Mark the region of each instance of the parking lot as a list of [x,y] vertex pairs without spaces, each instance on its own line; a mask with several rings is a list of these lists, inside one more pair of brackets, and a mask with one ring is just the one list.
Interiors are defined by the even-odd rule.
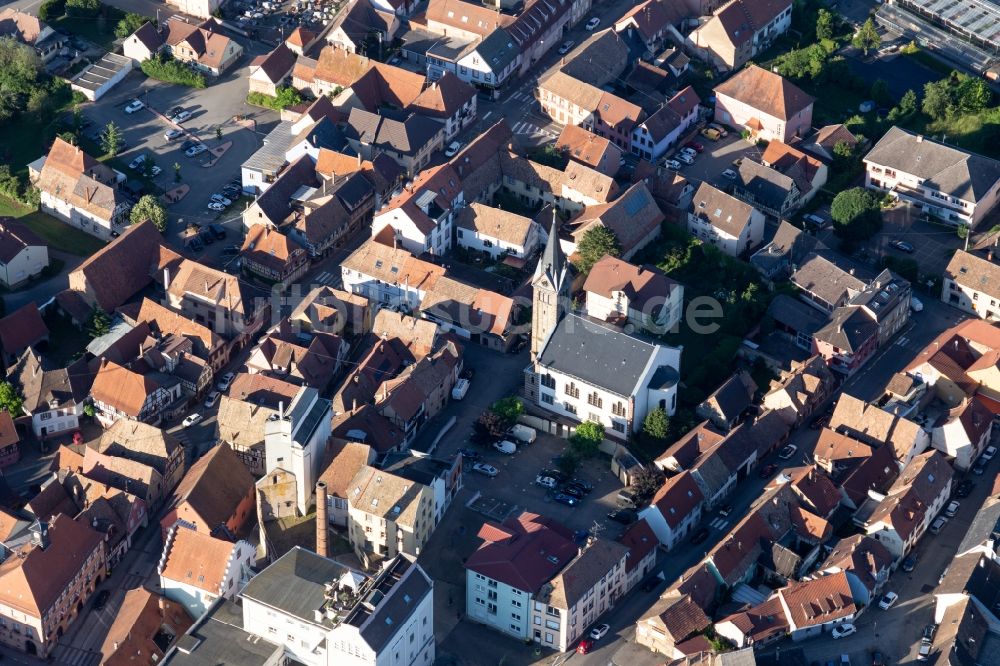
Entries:
[[[693,139],[704,146],[704,151],[699,154],[692,165],[683,165],[679,172],[695,185],[705,181],[723,190],[731,183],[720,174],[727,169],[731,168],[735,160],[748,156],[759,161],[762,151],[754,145],[741,138],[737,132],[729,130],[727,136],[716,141],[700,135]],[[666,155],[671,156],[678,151],[674,150]]]
[[225,17],[233,21],[254,38],[275,45],[281,42],[296,28],[301,27],[318,34],[332,21],[346,4],[345,0],[240,0],[229,4],[223,9]]
[[[119,160],[126,165],[143,153],[162,170],[152,181],[163,191],[176,187],[174,164],[180,164],[181,183],[191,188],[181,200],[167,205],[169,226],[166,236],[170,244],[177,249],[182,248],[181,234],[190,223],[201,224],[238,217],[235,205],[222,213],[208,210],[209,196],[220,191],[224,184],[240,176],[240,165],[262,145],[263,138],[278,122],[277,112],[246,105],[248,63],[254,55],[264,52],[264,46],[249,44],[242,62],[218,79],[210,80],[207,88],[194,89],[146,79],[139,73],[131,73],[110,95],[83,107],[83,116],[92,123],[85,132],[91,138],[112,121],[122,129],[127,146],[119,155]],[[163,134],[177,127],[163,116],[175,106],[191,112],[191,117],[180,126],[185,135],[170,141]],[[195,157],[184,156],[184,141],[202,142],[209,150]],[[148,107],[127,115],[123,107],[136,98]],[[256,121],[245,126],[235,123],[234,117],[240,115]],[[134,180],[139,174],[126,168],[126,175]],[[239,231],[238,223],[228,223],[233,232]],[[222,154],[216,160],[213,150]],[[221,130],[221,138],[217,137],[217,128]]]

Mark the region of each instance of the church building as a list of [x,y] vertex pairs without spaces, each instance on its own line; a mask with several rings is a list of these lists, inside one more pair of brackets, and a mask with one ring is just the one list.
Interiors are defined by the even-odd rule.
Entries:
[[617,328],[572,312],[570,293],[571,280],[568,262],[560,247],[555,219],[545,249],[532,279],[533,295],[531,353],[532,364],[525,369],[525,393],[528,399],[546,411],[575,422],[594,421],[603,424],[608,438],[627,440],[640,429],[648,412],[660,406],[671,416],[676,409],[681,349],[663,345],[628,334]]

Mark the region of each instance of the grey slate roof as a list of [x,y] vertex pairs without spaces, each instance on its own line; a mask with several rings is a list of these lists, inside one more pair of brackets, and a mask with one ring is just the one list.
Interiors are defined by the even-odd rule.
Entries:
[[861,292],[865,287],[865,283],[821,256],[814,254],[805,260],[798,270],[793,273],[791,280],[798,287],[813,294],[827,303],[837,306],[845,302],[855,294]]
[[[335,582],[345,573],[352,571],[349,567],[296,546],[249,581],[242,593],[243,597],[272,607],[311,623],[315,623],[314,611],[322,608],[325,598],[325,584]],[[330,620],[324,620],[324,624],[330,624]]]
[[292,203],[291,197],[301,186],[318,187],[320,183],[317,178],[313,161],[308,155],[303,155],[297,160],[288,166],[267,189],[259,196],[255,202],[270,222],[277,225],[283,222],[290,212]]
[[495,73],[501,72],[519,56],[520,48],[510,34],[502,28],[497,28],[480,42],[475,49],[483,60],[487,63]]
[[241,165],[245,168],[264,171],[276,171],[286,163],[285,156],[293,141],[292,131],[293,121],[281,121],[264,139],[264,144]]
[[412,114],[403,121],[383,117],[362,109],[352,108],[345,129],[345,135],[362,143],[386,146],[397,152],[405,154],[415,154],[440,131],[442,126],[434,120],[418,114]]
[[828,317],[815,308],[794,297],[784,294],[779,294],[774,299],[768,309],[767,314],[777,322],[799,333],[810,336],[823,327],[828,322]]
[[568,314],[559,323],[550,335],[538,357],[538,364],[571,376],[624,397],[630,396],[640,377],[656,351],[656,346],[609,327],[573,314]]
[[242,609],[231,601],[221,597],[177,642],[166,655],[162,663],[166,665],[189,666],[262,666],[275,663],[285,648],[253,635],[243,629]]
[[[367,644],[378,654],[406,622],[425,596],[433,594],[433,583],[413,560],[406,556],[399,556],[388,569],[384,570],[379,576],[384,582],[376,581],[375,590],[385,590],[385,597],[360,626],[360,634]],[[393,582],[389,579],[399,576],[399,582]],[[353,624],[351,615],[346,621]],[[386,585],[391,585],[391,590]]]
[[856,306],[848,306],[835,309],[830,322],[814,334],[815,339],[827,342],[837,348],[851,352],[857,351],[878,332],[878,325],[874,320],[863,308]]
[[960,150],[951,146],[928,139],[893,126],[865,157],[865,161],[908,173],[925,180],[924,186],[932,188],[967,201],[978,201],[992,189],[1000,178],[1000,161]]
[[750,256],[750,263],[761,272],[768,276],[785,266],[791,266],[799,263],[818,246],[818,240],[813,236],[806,233],[782,219],[772,241]]
[[1000,501],[994,500],[990,503],[989,499],[987,504],[977,510],[972,522],[957,549],[957,554],[961,555],[991,539],[995,541],[1000,539]]
[[780,210],[789,193],[795,187],[793,179],[771,168],[745,158],[739,167],[735,184],[735,195],[749,203],[773,209]]

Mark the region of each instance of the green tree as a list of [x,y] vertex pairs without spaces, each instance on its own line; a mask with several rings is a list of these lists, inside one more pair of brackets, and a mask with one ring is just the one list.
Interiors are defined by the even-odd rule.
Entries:
[[109,122],[102,132],[100,136],[101,147],[110,157],[116,157],[123,144],[124,140],[123,131],[113,122]]
[[49,0],[43,2],[39,9],[39,18],[43,21],[50,21],[59,18],[64,15],[65,12],[66,0]]
[[96,409],[90,402],[84,405],[83,411],[84,415],[90,418],[94,418],[96,415]]
[[573,448],[567,448],[562,452],[555,463],[559,470],[568,476],[573,476],[581,464],[580,456]]
[[889,92],[888,83],[882,79],[876,79],[871,86],[870,93],[872,99],[881,106],[888,105],[893,100]]
[[832,39],[835,26],[835,22],[834,15],[826,9],[821,8],[818,10],[815,30],[817,40]]
[[794,49],[778,57],[775,63],[778,73],[785,77],[797,80],[819,78],[824,72],[827,63],[828,53],[821,45],[816,44],[800,49]]
[[298,105],[303,101],[299,91],[294,88],[289,86],[285,86],[277,89],[277,93],[275,97],[276,104],[281,108]]
[[58,134],[57,136],[64,141],[73,145],[77,145],[78,138],[75,132],[69,131],[65,131]]
[[586,421],[579,425],[569,439],[571,447],[582,457],[589,457],[597,453],[599,445],[604,439],[605,433],[605,429],[602,424],[592,421]]
[[834,145],[833,152],[835,157],[846,159],[853,157],[854,153],[854,149],[852,145],[846,141],[839,141]]
[[650,439],[657,442],[665,442],[669,436],[670,426],[669,418],[664,409],[660,408],[656,408],[649,412],[643,422],[643,434]]
[[151,221],[154,225],[162,234],[166,229],[167,223],[166,210],[160,202],[155,196],[146,194],[142,196],[132,209],[130,215],[131,224],[137,224],[147,220]]
[[869,17],[853,36],[852,43],[855,47],[863,51],[866,56],[870,50],[877,48],[881,42],[881,38],[874,23],[873,19]]
[[517,419],[523,411],[523,404],[520,399],[515,396],[509,396],[496,401],[491,407],[491,411],[498,415],[507,425],[508,428],[516,423]]
[[855,241],[866,240],[874,235],[881,229],[882,221],[880,202],[877,196],[867,189],[856,187],[841,192],[836,195],[831,205],[831,216],[836,224],[835,233],[844,240]]
[[108,333],[110,329],[111,321],[107,313],[100,309],[95,307],[92,311],[87,327],[88,332],[94,337],[99,337]]
[[918,109],[918,101],[916,92],[910,88],[904,94],[899,103],[891,109],[888,119],[892,123],[912,117]]
[[659,472],[646,468],[644,468],[635,475],[629,487],[643,500],[649,500],[663,484],[664,478]]
[[22,413],[23,399],[17,393],[12,385],[8,381],[0,382],[0,408],[9,413],[12,418],[18,418]]
[[948,78],[937,81],[925,83],[923,100],[921,106],[924,114],[932,120],[942,120],[954,114],[954,98]]
[[584,233],[577,247],[577,253],[578,257],[577,268],[582,274],[587,274],[596,262],[606,255],[619,256],[620,252],[620,245],[613,231],[601,225],[597,225]]
[[990,103],[992,99],[992,93],[986,81],[980,78],[966,77],[957,85],[956,95],[958,104],[962,110],[971,113],[977,113],[985,109]]
[[116,37],[124,39],[128,37],[138,30],[143,24],[149,21],[147,17],[134,13],[129,12],[120,20],[116,27],[115,32]]
[[86,17],[90,18],[95,17],[101,12],[101,4],[99,0],[66,0],[66,15],[74,17]]
[[181,180],[181,167],[180,163],[175,162],[173,166],[174,174],[174,182],[178,184]]

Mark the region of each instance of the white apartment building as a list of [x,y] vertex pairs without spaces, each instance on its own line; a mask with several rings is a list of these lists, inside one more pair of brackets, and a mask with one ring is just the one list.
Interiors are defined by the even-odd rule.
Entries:
[[1000,320],[1000,266],[992,261],[992,256],[983,258],[959,249],[954,254],[944,272],[940,297],[943,302],[986,320],[995,321]]
[[422,172],[396,197],[383,209],[375,215],[372,225],[372,237],[379,237],[387,228],[394,243],[417,256],[426,253],[443,257],[451,248],[455,214],[465,205],[464,194],[459,177],[449,164],[445,164]]
[[427,293],[445,272],[443,267],[416,258],[405,249],[388,246],[373,240],[368,240],[341,263],[342,280],[345,291],[365,297],[371,302],[389,306],[402,306],[410,312],[416,311]]
[[312,503],[314,490],[327,443],[331,433],[332,411],[331,401],[320,397],[319,392],[314,388],[302,387],[286,410],[282,404],[277,413],[270,416],[265,424],[264,432],[265,454],[265,474],[269,474],[280,468],[288,472],[296,479],[296,500],[298,511],[303,515],[307,514]]
[[433,582],[412,557],[400,556],[390,561],[377,573],[371,576],[296,546],[253,578],[242,591],[243,629],[272,643],[283,645],[287,656],[307,666],[429,666],[435,659],[433,603]]
[[975,227],[997,203],[1000,196],[1000,161],[953,147],[893,126],[864,158],[866,187],[888,192],[935,219],[950,225]]
[[594,264],[584,284],[586,314],[595,319],[618,322],[625,321],[637,330],[664,333],[679,325],[683,312],[683,286],[665,275],[661,270],[651,266],[636,266],[618,258],[607,255]]

